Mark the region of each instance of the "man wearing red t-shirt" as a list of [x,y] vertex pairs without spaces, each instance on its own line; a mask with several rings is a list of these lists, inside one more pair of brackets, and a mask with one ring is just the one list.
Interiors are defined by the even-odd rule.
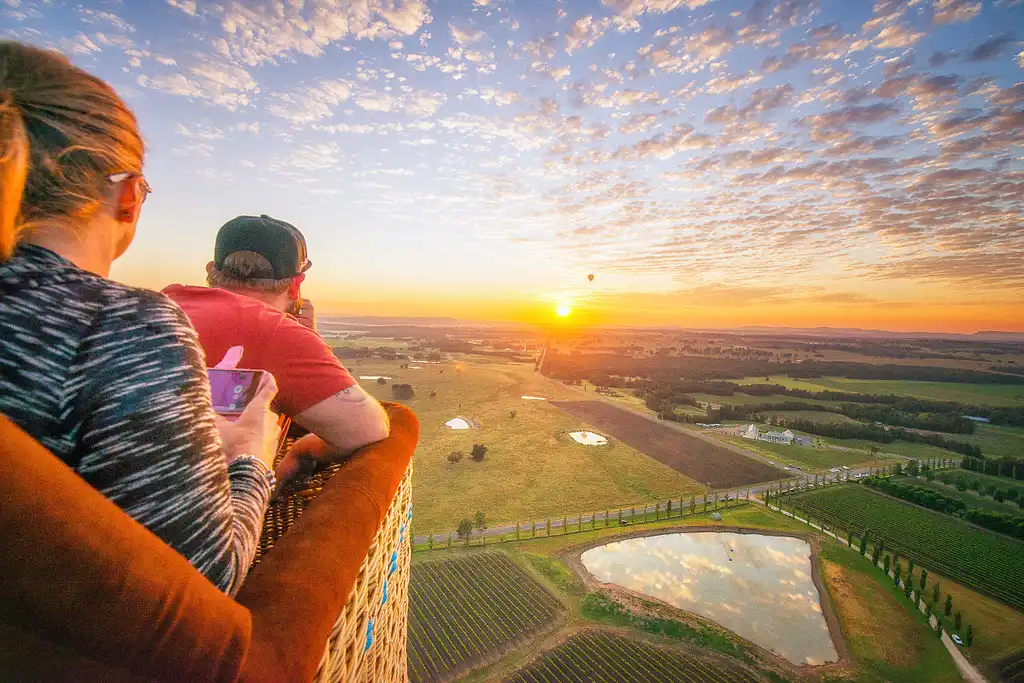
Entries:
[[386,413],[380,404],[361,388],[317,333],[312,304],[300,296],[300,287],[311,263],[307,257],[305,240],[299,231],[290,224],[265,216],[240,216],[226,223],[217,234],[214,260],[207,265],[208,287],[172,285],[162,290],[186,312],[197,332],[209,366],[216,364],[235,347],[242,347],[236,367],[266,370],[275,376],[278,385],[277,408],[312,433],[298,440],[277,471],[282,482],[299,470],[299,459],[326,460],[343,456],[363,446],[385,438],[390,431]]

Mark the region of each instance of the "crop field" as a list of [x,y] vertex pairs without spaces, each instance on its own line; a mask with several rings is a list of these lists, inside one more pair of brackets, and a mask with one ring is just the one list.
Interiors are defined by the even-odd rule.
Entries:
[[786,473],[768,465],[682,431],[601,401],[557,401],[552,404],[588,424],[603,434],[613,437],[698,482],[708,482],[712,488],[726,488],[786,478]]
[[853,526],[856,536],[868,529],[868,539],[882,540],[887,548],[916,561],[919,565],[944,575],[969,587],[993,596],[1018,609],[1024,609],[1024,585],[1021,581],[1021,569],[1024,565],[1024,543],[973,526],[954,517],[935,512],[884,496],[860,485],[844,485],[795,494],[787,502],[795,502],[807,510],[845,528]]
[[510,679],[511,683],[556,683],[569,682],[604,683],[650,683],[656,681],[669,681],[681,683],[753,683],[765,680],[738,665],[660,647],[599,631],[588,631],[573,637],[518,672]]
[[[899,380],[867,380],[833,377],[806,379],[772,376],[771,383],[812,391],[830,390],[869,394],[889,394],[944,401],[954,401],[967,404],[999,406],[1024,406],[1024,385],[1011,385]],[[763,383],[765,378],[749,377],[735,382],[745,384]]]
[[502,653],[547,625],[563,610],[562,604],[503,553],[484,553],[419,563],[413,566],[410,587],[408,666],[411,683],[421,683],[444,680]]

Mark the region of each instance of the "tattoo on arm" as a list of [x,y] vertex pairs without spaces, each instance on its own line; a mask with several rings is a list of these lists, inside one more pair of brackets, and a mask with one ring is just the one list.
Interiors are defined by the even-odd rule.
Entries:
[[368,395],[357,385],[345,389],[335,395],[335,396],[343,401],[354,403],[360,403],[366,401]]

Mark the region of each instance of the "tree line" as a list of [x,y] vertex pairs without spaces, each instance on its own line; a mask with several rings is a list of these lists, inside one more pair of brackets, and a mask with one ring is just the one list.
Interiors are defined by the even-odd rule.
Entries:
[[563,352],[553,349],[546,354],[541,370],[544,375],[560,379],[591,379],[616,376],[621,386],[631,386],[625,378],[643,378],[656,381],[671,381],[681,378],[693,380],[738,379],[749,376],[785,375],[797,378],[818,378],[828,376],[867,379],[1024,385],[1024,375],[1007,374],[947,367],[857,363],[806,359],[799,363],[790,361],[779,362],[754,358],[722,358],[709,356],[656,354],[647,356],[640,351],[612,353],[595,353]]
[[948,438],[938,434],[925,434],[896,427],[887,429],[882,427],[857,423],[835,423],[831,424],[799,419],[776,419],[775,423],[789,428],[823,436],[845,439],[851,438],[868,440],[887,444],[899,440],[926,444],[949,450],[972,458],[981,459],[983,454],[978,446]]
[[1024,457],[1005,457],[994,459],[975,458],[971,457],[962,460],[960,464],[963,469],[990,475],[1012,478],[1018,480],[1024,480]]
[[949,514],[953,514],[984,528],[1018,538],[1024,539],[1024,518],[1006,513],[991,512],[974,508],[967,509],[965,501],[916,485],[899,483],[886,477],[870,476],[861,481],[868,487],[880,490],[890,495],[930,509]]
[[[647,395],[653,395],[667,401],[693,393],[702,393],[719,396],[732,396],[737,393],[759,397],[779,396],[847,404],[852,403],[878,405],[871,408],[859,405],[848,408],[844,405],[839,408],[802,403],[795,410],[828,410],[845,414],[856,419],[864,418],[895,425],[938,431],[951,431],[955,433],[973,433],[976,423],[961,419],[964,414],[988,419],[994,424],[1024,426],[1024,407],[992,407],[885,394],[866,394],[830,390],[812,391],[771,383],[759,383],[744,385],[722,380],[701,381],[689,380],[676,380],[663,383],[635,381],[630,384]],[[887,412],[882,406],[890,408]],[[917,423],[911,423],[916,417]]]

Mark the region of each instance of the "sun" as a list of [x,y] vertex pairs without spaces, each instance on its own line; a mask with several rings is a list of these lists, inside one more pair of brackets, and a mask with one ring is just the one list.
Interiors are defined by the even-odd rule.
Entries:
[[557,304],[555,311],[558,317],[566,317],[570,315],[572,311],[571,306],[567,303],[563,302]]

